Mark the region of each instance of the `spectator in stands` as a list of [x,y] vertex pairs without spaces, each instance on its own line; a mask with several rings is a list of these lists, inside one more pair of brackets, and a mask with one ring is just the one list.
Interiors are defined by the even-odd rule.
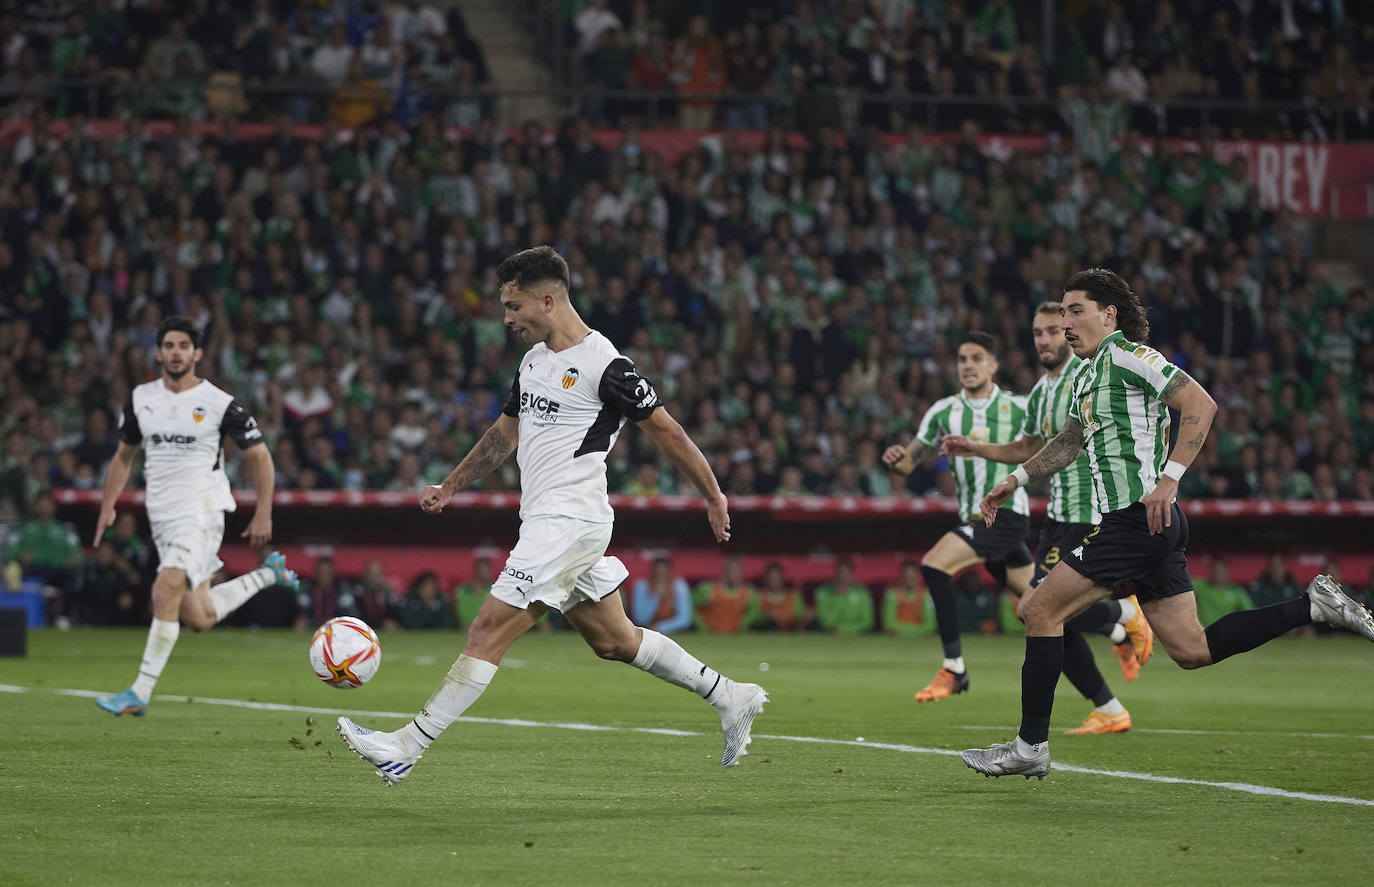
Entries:
[[495,579],[491,558],[485,555],[478,555],[473,561],[471,579],[455,587],[453,594],[455,612],[458,626],[465,628],[471,625],[486,598]]
[[316,48],[310,59],[310,69],[331,88],[336,88],[343,82],[356,52],[347,40],[346,26],[342,23],[337,23],[330,29],[329,40]]
[[374,559],[367,562],[357,590],[354,595],[356,614],[375,629],[386,630],[399,627],[399,622],[397,617],[398,605],[395,594],[385,579],[382,562]]
[[404,629],[423,629],[452,628],[455,623],[455,616],[452,604],[441,594],[437,575],[431,571],[426,571],[415,578],[399,608],[398,619]]
[[372,121],[385,112],[389,97],[381,84],[367,73],[362,58],[355,55],[349,59],[346,75],[336,89],[330,104],[330,115],[342,125],[353,128]]
[[136,591],[137,603],[139,607],[147,607],[148,601],[143,598],[150,593],[151,584],[156,573],[153,548],[139,535],[137,520],[132,512],[122,511],[117,516],[112,532],[107,533],[105,539],[114,543],[116,555],[126,561],[137,570],[141,578]]
[[1199,612],[1199,621],[1209,624],[1231,612],[1253,609],[1254,605],[1244,588],[1231,580],[1228,560],[1221,556],[1213,556],[1209,575],[1206,580],[1194,579],[1194,586]]
[[711,33],[705,15],[695,15],[689,22],[687,35],[674,49],[674,80],[684,97],[679,102],[680,124],[683,129],[707,129],[713,125],[715,97],[727,85],[724,54],[720,40]]
[[883,594],[882,627],[885,632],[907,636],[930,635],[936,628],[934,605],[920,577],[918,564],[909,561],[902,564],[898,583],[887,587]]
[[67,606],[75,602],[82,576],[83,559],[81,546],[73,524],[56,519],[56,505],[51,493],[43,492],[34,501],[32,518],[19,524],[9,542],[4,559],[18,563],[25,578],[35,578],[43,581],[53,617],[68,619]]
[[760,615],[755,627],[760,630],[786,632],[799,630],[809,626],[814,618],[814,609],[804,604],[802,593],[786,581],[783,565],[774,561],[765,568],[764,584],[758,593]]
[[1267,559],[1265,570],[1250,587],[1249,596],[1255,606],[1262,607],[1299,596],[1303,590],[1293,577],[1284,554],[1272,552]]
[[146,619],[139,605],[136,591],[143,583],[139,570],[118,554],[114,542],[107,540],[101,542],[86,562],[82,584],[81,602],[77,612],[71,615],[78,617],[77,621],[91,624],[124,626],[141,625]]
[[744,580],[742,555],[733,554],[726,556],[722,579],[700,582],[693,591],[694,622],[697,629],[715,634],[735,634],[754,625],[760,614],[756,588]]
[[630,614],[635,624],[656,630],[664,634],[671,634],[691,628],[693,623],[693,612],[691,591],[685,579],[673,574],[671,558],[660,556],[652,562],[650,577],[636,580],[631,594]]
[[623,23],[617,14],[609,8],[609,0],[593,0],[577,15],[574,22],[578,37],[577,54],[583,57],[591,55],[600,43],[603,33],[610,29],[623,29]]
[[357,606],[352,589],[338,576],[333,555],[325,554],[316,558],[313,576],[302,578],[298,598],[300,613],[295,623],[298,630],[312,630],[330,619],[343,615],[355,615]]
[[848,559],[839,559],[836,564],[833,581],[818,586],[815,591],[816,619],[820,630],[836,634],[843,633],[848,634],[872,631],[875,627],[875,617],[872,595],[868,587],[855,581],[853,565]]

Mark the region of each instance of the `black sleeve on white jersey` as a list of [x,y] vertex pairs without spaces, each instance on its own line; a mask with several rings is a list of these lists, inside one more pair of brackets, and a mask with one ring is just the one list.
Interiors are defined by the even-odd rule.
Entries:
[[235,399],[228,405],[221,423],[221,435],[231,437],[241,451],[264,443],[262,434],[255,420],[242,403]]
[[119,437],[123,442],[132,446],[140,444],[143,437],[135,412],[131,395],[125,405],[118,419]]
[[638,372],[630,360],[623,357],[618,357],[609,363],[601,379],[598,392],[602,402],[633,422],[639,422],[648,418],[662,404],[652,384]]
[[503,407],[502,412],[506,415],[513,417],[519,417],[521,393],[520,388],[519,372],[517,371],[509,392],[508,397]]

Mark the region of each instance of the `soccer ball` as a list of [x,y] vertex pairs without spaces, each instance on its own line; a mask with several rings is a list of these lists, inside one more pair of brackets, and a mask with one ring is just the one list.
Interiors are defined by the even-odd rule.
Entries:
[[360,687],[374,676],[380,664],[381,652],[379,641],[374,631],[363,621],[354,617],[344,616],[331,619],[318,628],[312,638],[309,652],[311,665],[317,677],[326,684],[341,689]]

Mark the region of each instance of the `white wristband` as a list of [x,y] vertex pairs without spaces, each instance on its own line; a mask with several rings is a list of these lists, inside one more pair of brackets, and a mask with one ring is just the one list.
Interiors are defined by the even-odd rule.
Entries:
[[1024,465],[1019,465],[1010,475],[1017,480],[1019,486],[1024,487],[1029,485],[1029,477]]
[[1186,466],[1174,460],[1169,460],[1166,464],[1163,470],[1162,474],[1176,481],[1180,481],[1186,470]]

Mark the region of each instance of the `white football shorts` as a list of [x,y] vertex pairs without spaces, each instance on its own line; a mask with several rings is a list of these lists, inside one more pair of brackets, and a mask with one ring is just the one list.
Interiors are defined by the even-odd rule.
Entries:
[[605,555],[615,525],[559,516],[535,516],[521,523],[518,541],[492,587],[492,596],[512,606],[524,609],[535,601],[564,613],[582,601],[599,601],[614,592],[628,576],[628,570],[618,558]]
[[183,517],[167,521],[151,521],[151,530],[160,561],[159,569],[175,568],[185,571],[189,582],[188,592],[214,576],[224,565],[218,556],[224,531],[224,512],[216,511],[199,516]]

